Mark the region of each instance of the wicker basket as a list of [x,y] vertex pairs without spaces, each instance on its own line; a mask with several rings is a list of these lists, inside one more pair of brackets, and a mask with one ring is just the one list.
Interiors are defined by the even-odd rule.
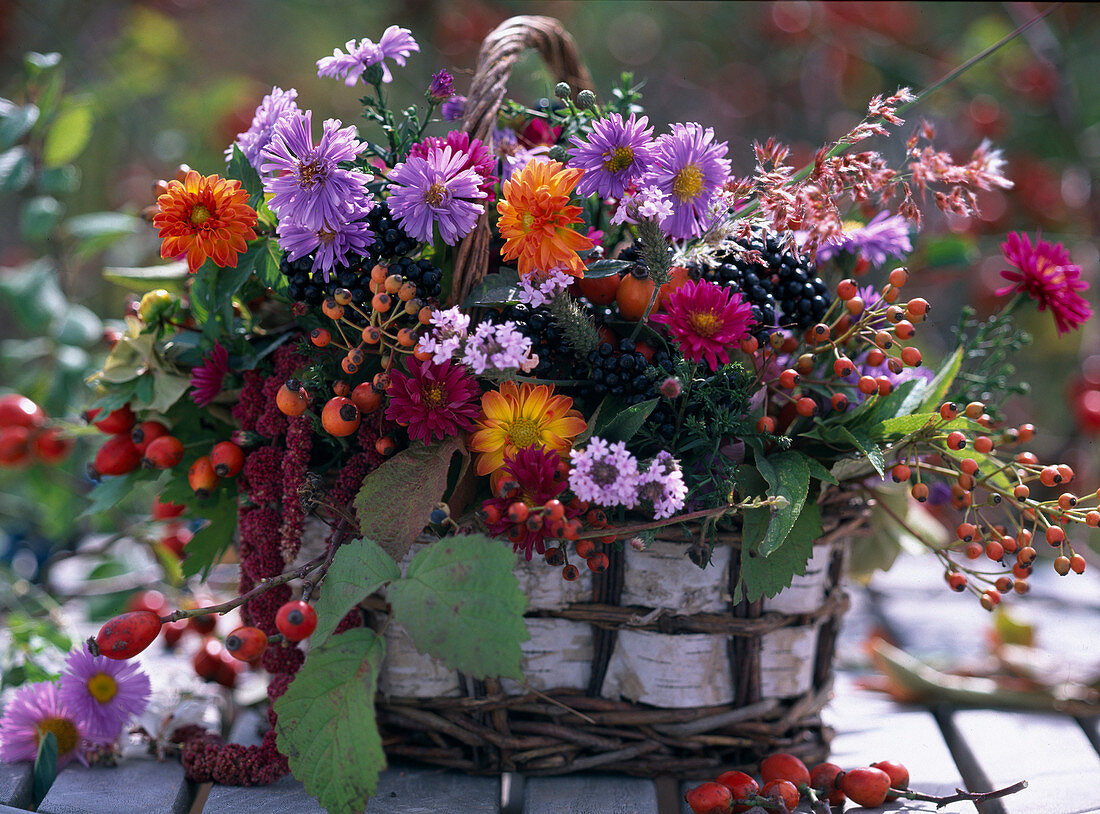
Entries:
[[[753,765],[766,753],[783,750],[817,762],[827,755],[829,736],[818,715],[829,696],[835,635],[848,599],[838,585],[850,537],[866,529],[862,503],[830,489],[820,499],[825,529],[805,575],[773,600],[732,604],[731,591],[739,570],[740,531],[728,530],[713,550],[712,564],[702,571],[689,559],[690,527],[669,527],[667,538],[640,552],[630,548],[613,553],[608,571],[568,583],[541,562],[519,562],[515,571],[530,600],[527,616],[531,639],[523,645],[525,683],[472,680],[417,652],[398,626],[386,626],[387,653],[380,678],[379,719],[388,754],[483,774],[517,771],[536,776],[600,769],[646,775],[702,776],[714,769]],[[570,35],[551,17],[517,17],[504,22],[485,39],[468,99],[464,127],[473,136],[485,139],[494,125],[511,67],[526,48],[537,48],[555,76],[575,89],[592,86]],[[489,266],[489,216],[483,215],[475,231],[459,245],[451,301],[460,303]],[[385,600],[375,598],[368,602],[379,626],[385,617]]]

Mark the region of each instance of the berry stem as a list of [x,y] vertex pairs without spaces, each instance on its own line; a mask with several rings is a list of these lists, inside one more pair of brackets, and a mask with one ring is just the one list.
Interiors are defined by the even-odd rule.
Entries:
[[917,792],[906,789],[890,789],[889,794],[895,795],[909,799],[935,803],[938,809],[952,802],[970,801],[977,805],[988,800],[999,798],[1018,792],[1028,787],[1028,781],[1022,780],[1009,786],[986,792],[971,792],[957,788],[954,795],[938,797]]

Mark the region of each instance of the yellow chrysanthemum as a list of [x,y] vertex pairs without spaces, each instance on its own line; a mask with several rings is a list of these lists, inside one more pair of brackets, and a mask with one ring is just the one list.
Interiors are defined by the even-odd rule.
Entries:
[[525,382],[518,387],[514,382],[504,382],[498,391],[489,391],[482,396],[482,413],[468,444],[469,450],[477,454],[477,473],[481,476],[487,475],[503,466],[505,455],[514,455],[518,450],[533,446],[544,446],[560,453],[570,448],[573,438],[585,430],[587,425],[580,413],[572,409],[572,398],[554,394],[553,385],[533,385]]
[[503,184],[503,195],[497,206],[499,214],[498,229],[505,242],[502,252],[503,260],[516,259],[519,273],[524,276],[536,271],[548,271],[556,267],[562,268],[574,276],[584,277],[584,264],[577,252],[592,248],[592,241],[570,227],[580,222],[581,207],[569,204],[570,196],[585,171],[579,168],[565,169],[560,162],[532,160]]
[[158,198],[159,212],[154,216],[153,223],[162,239],[161,256],[167,258],[186,253],[189,272],[194,273],[209,256],[220,267],[236,267],[238,254],[247,250],[246,241],[256,239],[253,227],[257,224],[257,213],[247,203],[249,196],[237,180],[226,180],[217,175],[203,176],[195,171],[189,171],[182,182],[175,179],[169,183],[167,192]]

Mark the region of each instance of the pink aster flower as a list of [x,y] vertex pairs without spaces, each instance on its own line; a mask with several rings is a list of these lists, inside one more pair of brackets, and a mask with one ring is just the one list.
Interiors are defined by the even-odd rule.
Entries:
[[997,297],[1013,292],[1024,293],[1037,302],[1040,311],[1050,309],[1053,315],[1060,335],[1080,327],[1093,313],[1088,303],[1078,292],[1088,290],[1088,283],[1080,279],[1082,269],[1072,262],[1068,252],[1062,244],[1054,244],[1038,239],[1033,247],[1027,235],[1014,232],[1008,235],[1002,249],[1005,259],[1018,270],[1001,270],[1001,276],[1013,284],[996,290]]
[[0,762],[32,761],[36,758],[40,741],[47,733],[52,732],[57,740],[58,748],[57,765],[59,769],[75,759],[87,766],[83,745],[87,735],[85,722],[62,703],[56,683],[51,682],[37,682],[19,687],[5,708],[0,719]]
[[191,377],[191,396],[195,404],[201,407],[208,405],[221,393],[225,376],[229,370],[227,350],[215,340],[214,349],[206,356],[202,365],[193,369]]
[[438,228],[441,238],[449,245],[453,245],[472,231],[479,217],[485,210],[483,205],[474,201],[488,197],[480,187],[483,179],[475,170],[469,167],[467,154],[446,146],[430,148],[426,158],[410,155],[406,162],[397,165],[389,174],[391,196],[389,200],[389,208],[407,234],[421,241],[431,242],[434,228]]
[[714,142],[714,130],[694,123],[672,125],[672,133],[660,136],[653,155],[654,167],[638,182],[639,186],[656,185],[672,200],[673,213],[661,221],[662,230],[674,238],[686,239],[700,235],[711,225],[713,200],[729,176],[730,162],[724,158],[728,150],[726,142]]
[[112,744],[118,737],[127,723],[144,712],[150,693],[150,680],[136,662],[112,660],[102,656],[93,656],[83,648],[70,653],[66,661],[66,667],[59,680],[59,696],[65,707],[87,723],[89,740]]
[[626,448],[625,442],[610,443],[594,435],[583,450],[574,449],[570,451],[571,470],[569,478],[570,488],[579,499],[607,507],[622,505],[630,508],[637,504],[638,474],[638,461]]
[[678,343],[684,358],[697,362],[705,358],[712,371],[729,362],[728,349],[736,345],[748,335],[749,328],[753,323],[750,304],[743,300],[741,293],[733,293],[729,289],[704,280],[688,282],[676,289],[668,299],[666,305],[667,314],[655,314],[650,317],[651,321],[667,325],[672,336]]
[[[544,515],[542,525],[533,530],[528,524],[514,524],[507,517],[508,507],[515,502],[522,502],[530,508],[541,508],[547,501],[558,498],[567,486],[561,471],[561,459],[556,451],[533,445],[517,450],[514,456],[505,455],[503,469],[506,480],[512,480],[519,486],[505,496],[488,499],[483,502],[483,509],[493,507],[500,516],[496,522],[486,524],[489,533],[499,536],[504,535],[512,542],[515,552],[523,552],[526,559],[531,561],[532,553],[545,554],[545,538],[559,536],[549,515]],[[564,519],[568,520],[577,516],[580,512],[566,504]]]
[[420,440],[428,445],[434,439],[457,435],[459,430],[473,430],[475,420],[480,414],[480,388],[466,369],[449,361],[439,364],[427,360],[422,362],[411,356],[408,361],[408,374],[395,370],[391,371],[387,392],[389,399],[385,414],[387,418],[407,427],[410,438]]
[[350,87],[355,85],[368,67],[376,64],[380,66],[382,83],[390,83],[393,77],[385,61],[392,58],[399,66],[404,66],[409,55],[420,50],[410,31],[392,24],[384,32],[378,43],[366,38],[359,41],[349,40],[345,45],[347,53],[335,48],[331,57],[323,57],[316,62],[318,77],[344,78],[346,85]]
[[597,192],[601,197],[621,198],[631,182],[650,168],[654,151],[652,138],[653,128],[648,126],[648,118],[644,115],[638,120],[633,112],[625,122],[620,114],[612,113],[606,118],[596,121],[587,140],[573,136],[570,167],[582,167],[585,171],[576,189],[583,198]]

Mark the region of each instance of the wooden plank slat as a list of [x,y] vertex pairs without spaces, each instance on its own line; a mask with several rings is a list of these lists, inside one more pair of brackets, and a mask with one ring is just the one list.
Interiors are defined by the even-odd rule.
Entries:
[[306,793],[301,783],[289,775],[270,785],[248,787],[215,785],[211,788],[202,811],[206,814],[251,814],[256,811],[265,814],[324,814],[324,810],[316,800]]
[[953,726],[993,786],[999,788],[1023,779],[1028,781],[1029,788],[999,800],[1006,814],[1095,814],[1100,808],[1100,791],[1096,788],[1100,775],[1100,757],[1074,718],[1049,714],[979,710],[962,710],[951,715]]
[[655,784],[648,779],[608,775],[577,775],[573,776],[527,778],[524,811],[528,814],[657,814],[657,797]]
[[32,803],[33,783],[33,765],[32,762],[0,763],[0,804],[6,804],[17,808],[24,808],[29,809]]
[[184,777],[183,767],[178,761],[158,762],[153,758],[128,757],[115,767],[87,767],[71,765],[60,772],[38,810],[44,814],[187,814],[193,798],[193,790]]
[[25,814],[29,809],[19,808],[15,808],[5,805],[0,805],[0,814]]

